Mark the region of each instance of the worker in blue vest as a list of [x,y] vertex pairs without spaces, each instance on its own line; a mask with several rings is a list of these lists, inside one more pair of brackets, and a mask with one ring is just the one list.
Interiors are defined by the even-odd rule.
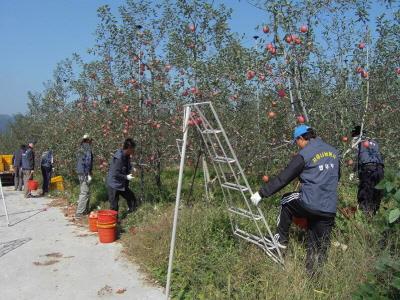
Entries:
[[330,243],[330,235],[335,222],[338,196],[337,189],[340,173],[339,154],[337,150],[320,139],[313,128],[303,124],[296,127],[293,134],[293,141],[300,149],[299,153],[294,156],[286,168],[250,197],[253,205],[258,205],[262,198],[268,197],[279,191],[293,180],[299,178],[301,185],[299,191],[285,194],[281,199],[280,213],[278,217],[277,232],[274,237],[277,247],[285,251],[289,240],[289,230],[293,217],[308,219],[306,268],[309,275],[313,276],[326,259],[326,253]]
[[134,176],[132,174],[132,170],[134,173],[134,168],[132,168],[131,162],[131,158],[134,154],[136,143],[133,139],[127,138],[124,142],[122,149],[118,149],[111,158],[109,171],[107,177],[107,184],[108,196],[110,205],[110,209],[117,211],[120,209],[118,204],[120,195],[127,200],[128,212],[129,213],[133,212],[136,208],[138,204],[137,198],[129,186],[129,182],[133,180]]
[[[354,143],[357,153],[355,168],[357,172],[359,180],[358,193],[358,200],[359,208],[367,215],[372,216],[378,211],[383,195],[383,191],[375,188],[375,187],[384,177],[384,161],[378,143],[373,139],[367,137],[361,134],[361,126],[356,126],[352,131],[353,142],[359,141],[359,143]],[[364,134],[367,134],[364,129]]]

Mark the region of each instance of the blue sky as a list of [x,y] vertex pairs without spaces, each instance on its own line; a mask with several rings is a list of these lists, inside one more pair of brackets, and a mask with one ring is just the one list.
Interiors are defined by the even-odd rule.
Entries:
[[[73,53],[77,53],[90,60],[90,56],[86,54],[86,50],[94,44],[94,32],[98,22],[96,10],[100,5],[109,4],[113,12],[117,13],[117,7],[125,2],[121,0],[0,0],[0,114],[26,113],[28,100],[27,91],[42,91],[44,82],[51,79],[53,70],[58,62],[68,57]],[[252,37],[256,32],[255,27],[265,21],[265,14],[260,10],[253,7],[243,0],[218,0],[234,9],[231,24],[233,31],[240,33],[246,33],[248,42],[252,41]]]

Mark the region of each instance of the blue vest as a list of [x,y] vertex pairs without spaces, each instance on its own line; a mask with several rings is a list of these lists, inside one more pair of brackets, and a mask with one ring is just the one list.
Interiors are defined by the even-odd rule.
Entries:
[[86,143],[83,143],[80,148],[77,155],[77,164],[76,168],[77,174],[86,176],[91,173],[93,160],[92,157],[92,153],[90,145]]
[[337,201],[338,197],[337,193],[337,189],[339,177],[339,154],[337,150],[324,142],[319,138],[311,139],[307,145],[299,153],[303,158],[305,162],[305,166],[300,176],[301,187],[300,194],[300,198],[305,207],[317,211],[328,213],[336,213]]
[[23,170],[34,170],[34,153],[32,149],[33,148],[28,147],[26,151],[22,154],[22,160],[21,165]]
[[382,164],[383,166],[383,159],[380,152],[378,143],[372,139],[366,139],[365,141],[368,141],[368,147],[365,147],[364,142],[364,139],[358,146],[359,151],[358,156],[358,165],[361,166],[364,164],[373,163]]

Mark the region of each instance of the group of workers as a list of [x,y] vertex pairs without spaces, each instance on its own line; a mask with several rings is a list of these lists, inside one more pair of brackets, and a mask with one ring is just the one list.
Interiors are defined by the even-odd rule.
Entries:
[[[277,232],[274,237],[276,247],[279,247],[281,252],[285,252],[289,239],[289,229],[294,217],[307,219],[308,226],[307,235],[307,249],[306,268],[309,275],[314,275],[326,258],[326,253],[330,243],[330,237],[335,221],[338,198],[337,188],[340,177],[340,156],[339,151],[318,137],[315,130],[307,125],[303,124],[296,127],[293,134],[293,142],[301,149],[291,160],[285,169],[263,186],[251,196],[251,201],[255,206],[264,198],[272,196],[296,178],[300,180],[300,191],[284,194],[281,199],[280,212],[278,217]],[[384,166],[378,143],[374,140],[365,136],[359,125],[352,130],[352,145],[357,151],[357,168],[359,180],[358,200],[359,208],[368,215],[374,215],[378,210],[382,196],[382,192],[374,187],[382,179],[384,174],[383,170]],[[134,211],[138,204],[135,195],[129,187],[129,183],[134,177],[131,173],[136,171],[131,164],[131,158],[135,151],[136,143],[131,138],[127,138],[120,149],[112,156],[106,181],[110,209],[118,211],[118,200],[120,195],[126,199],[129,213]],[[85,134],[82,139],[78,152],[76,169],[80,185],[80,192],[75,217],[80,218],[88,211],[93,165],[92,141],[89,135]],[[15,189],[21,190],[23,178],[26,198],[30,196],[26,182],[33,176],[35,164],[35,158],[32,141],[27,147],[23,146],[15,152],[13,161],[15,168]],[[53,156],[50,149],[42,153],[41,168],[43,176],[43,193],[48,192],[48,187],[53,169]]]
[[[34,141],[29,141],[28,146],[24,145],[21,145],[20,148],[15,151],[13,155],[12,162],[14,169],[14,184],[15,190],[22,191],[22,186],[24,189],[24,194],[25,198],[33,197],[29,189],[28,185],[28,181],[33,178],[35,167],[35,162]],[[52,172],[54,171],[53,164],[53,155],[51,150],[47,150],[42,153],[40,162],[43,179],[42,190],[42,196],[49,192],[49,188],[51,177]]]
[[[287,247],[289,238],[289,229],[293,218],[305,218],[308,224],[306,241],[307,245],[306,270],[310,276],[314,276],[326,258],[326,253],[329,246],[331,233],[335,220],[338,198],[337,188],[340,177],[340,170],[339,151],[319,138],[313,128],[304,124],[296,127],[293,134],[293,141],[301,150],[291,159],[288,166],[251,196],[251,200],[254,205],[258,205],[261,200],[276,193],[297,177],[300,181],[300,191],[284,194],[281,199],[280,208],[277,224],[277,232],[274,237],[275,246],[274,251],[278,247],[280,251],[284,253]],[[383,159],[376,141],[363,135],[360,126],[356,126],[352,132],[352,146],[357,150],[357,168],[359,180],[358,199],[359,208],[367,215],[372,216],[378,211],[383,194],[375,187],[384,176],[383,170],[384,166]]]

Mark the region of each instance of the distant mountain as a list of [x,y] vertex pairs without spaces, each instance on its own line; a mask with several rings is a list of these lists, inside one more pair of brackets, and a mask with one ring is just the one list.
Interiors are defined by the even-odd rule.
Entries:
[[14,118],[12,116],[3,114],[0,114],[0,132],[2,132],[6,130],[10,122],[12,122]]

